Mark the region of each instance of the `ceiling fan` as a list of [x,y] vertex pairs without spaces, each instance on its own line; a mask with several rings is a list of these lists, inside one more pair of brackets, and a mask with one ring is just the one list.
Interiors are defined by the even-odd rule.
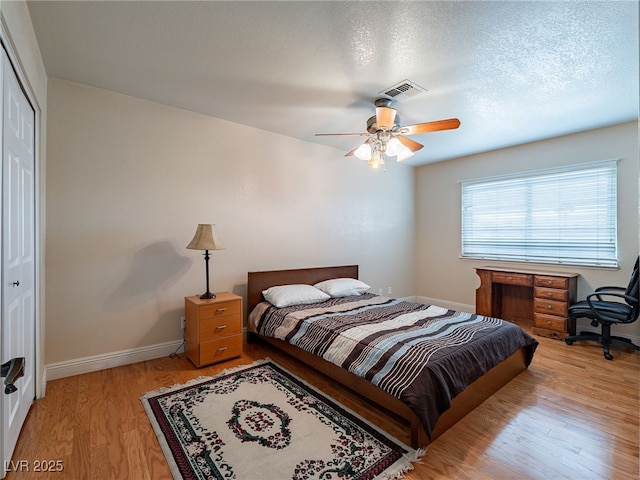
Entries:
[[320,133],[315,136],[358,136],[367,137],[364,143],[349,152],[345,156],[354,155],[359,158],[366,161],[375,169],[384,164],[384,156],[396,156],[397,161],[402,161],[412,156],[414,152],[424,147],[419,143],[405,136],[444,130],[456,129],[460,126],[460,122],[457,118],[428,122],[405,126],[401,126],[395,109],[391,107],[392,100],[387,98],[378,98],[375,102],[376,114],[367,120],[367,133]]

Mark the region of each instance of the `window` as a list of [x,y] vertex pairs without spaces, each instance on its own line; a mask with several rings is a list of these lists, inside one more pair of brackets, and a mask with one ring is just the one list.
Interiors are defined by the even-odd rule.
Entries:
[[617,267],[617,208],[616,191],[617,159],[548,170],[541,170],[522,174],[461,182],[462,190],[462,257],[466,258],[611,267]]

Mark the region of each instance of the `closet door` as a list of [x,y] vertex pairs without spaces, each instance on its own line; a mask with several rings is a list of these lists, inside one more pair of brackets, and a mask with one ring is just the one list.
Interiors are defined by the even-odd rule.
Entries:
[[6,54],[3,49],[1,70],[2,86],[2,287],[2,359],[2,364],[16,358],[24,358],[23,376],[15,381],[16,392],[7,392],[3,382],[0,392],[2,399],[2,475],[7,468],[23,423],[35,397],[35,196],[35,133],[34,129],[35,113],[21,87]]

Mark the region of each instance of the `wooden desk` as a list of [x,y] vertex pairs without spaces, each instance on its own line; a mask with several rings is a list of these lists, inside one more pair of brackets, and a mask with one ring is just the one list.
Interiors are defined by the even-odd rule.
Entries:
[[533,333],[542,336],[559,339],[575,334],[575,322],[568,317],[568,307],[576,301],[577,280],[578,274],[503,268],[486,266],[476,268],[476,272],[482,283],[476,291],[476,314],[500,318],[517,323],[524,327],[530,328]]

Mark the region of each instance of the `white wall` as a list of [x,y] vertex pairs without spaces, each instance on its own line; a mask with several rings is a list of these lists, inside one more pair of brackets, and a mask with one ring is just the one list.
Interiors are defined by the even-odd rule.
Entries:
[[343,152],[183,110],[50,77],[47,176],[46,364],[180,340],[179,319],[183,313],[183,296],[205,292],[204,260],[200,252],[185,249],[199,223],[216,223],[227,249],[212,252],[211,269],[212,291],[230,291],[245,295],[247,271],[359,263],[361,278],[378,290],[392,285],[394,295],[404,296],[414,294],[414,210],[413,169],[397,164],[389,165],[386,173],[372,171],[357,159],[345,159]]
[[[475,291],[480,282],[473,267],[489,264],[527,268],[531,265],[503,262],[460,259],[460,223],[461,205],[459,181],[469,179],[613,158],[621,158],[618,168],[618,238],[620,269],[616,270],[538,265],[535,269],[579,272],[578,297],[582,298],[596,287],[604,285],[627,285],[639,249],[638,232],[638,122],[631,122],[620,125],[457,159],[419,167],[416,172],[416,294],[465,305],[475,305]],[[631,325],[614,327],[618,333],[640,336],[640,322]]]

